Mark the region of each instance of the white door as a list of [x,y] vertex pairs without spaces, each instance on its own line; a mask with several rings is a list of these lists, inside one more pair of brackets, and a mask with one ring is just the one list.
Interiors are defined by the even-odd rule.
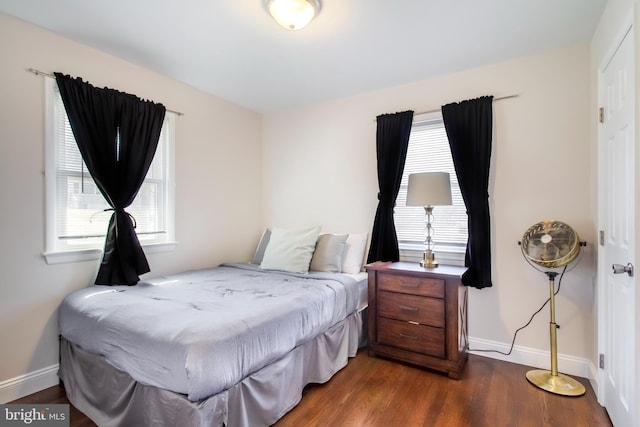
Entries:
[[[604,234],[599,251],[599,350],[602,356],[600,398],[615,427],[634,427],[636,385],[634,381],[635,369],[635,277],[631,271],[635,253],[634,205],[635,201],[635,152],[634,105],[635,99],[634,78],[634,48],[633,31],[629,30],[600,74],[600,104],[603,108],[599,136],[600,192],[599,196],[600,224]],[[613,264],[618,265],[615,272]]]

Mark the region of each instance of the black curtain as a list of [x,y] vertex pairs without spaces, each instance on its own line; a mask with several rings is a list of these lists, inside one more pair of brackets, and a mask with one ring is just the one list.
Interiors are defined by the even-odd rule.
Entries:
[[375,217],[367,263],[378,261],[399,261],[399,252],[396,231],[394,221],[394,207],[399,190],[403,173],[413,118],[413,110],[398,113],[381,115],[377,117],[377,133],[376,137],[377,163],[379,190],[378,197],[379,201]]
[[455,169],[468,217],[468,240],[465,259],[465,264],[468,268],[462,278],[463,284],[477,288],[492,287],[491,272],[490,217],[488,188],[490,163],[492,144],[492,96],[486,96],[477,99],[444,105],[442,109],[443,119],[450,146]]
[[77,78],[55,73],[56,79],[75,139],[83,159],[97,186],[113,210],[108,227],[102,259],[95,283],[101,285],[135,285],[139,280],[139,275],[150,271],[148,263],[135,232],[135,221],[125,210],[134,200],[153,159],[158,143],[166,109],[163,105],[142,100],[135,96],[107,88],[97,88]]

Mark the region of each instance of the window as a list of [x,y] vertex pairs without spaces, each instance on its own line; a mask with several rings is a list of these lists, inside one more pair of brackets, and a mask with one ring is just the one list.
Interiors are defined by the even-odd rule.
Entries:
[[[103,248],[107,227],[112,211],[95,184],[84,163],[74,138],[61,97],[54,79],[46,79],[47,116],[46,125],[46,165],[45,169],[46,183],[46,258],[48,263],[53,263],[98,258]],[[174,247],[173,190],[173,162],[174,114],[167,112],[155,156],[144,181],[134,201],[126,210],[135,218],[137,236],[147,252],[151,244],[161,248]]]
[[[437,113],[414,117],[402,181],[394,213],[395,223],[401,254],[411,250],[423,252],[425,236],[425,215],[423,207],[406,206],[408,176],[413,173],[426,172],[449,172],[452,190],[452,206],[438,206],[434,207],[433,234],[433,239],[438,258],[442,258],[441,253],[445,252],[464,253],[467,241],[467,219],[466,210],[457,180],[449,145],[441,114]],[[453,259],[462,258],[458,256]]]

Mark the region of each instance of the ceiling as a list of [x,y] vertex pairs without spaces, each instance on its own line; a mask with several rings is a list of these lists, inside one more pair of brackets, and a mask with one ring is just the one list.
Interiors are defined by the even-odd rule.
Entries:
[[267,13],[262,0],[120,0],[98,1],[76,0],[0,0],[0,11],[32,23],[175,79],[252,110],[265,113],[352,95],[373,90],[407,83],[517,57],[589,42],[607,0],[323,0],[319,16],[301,31],[288,31],[278,26]]

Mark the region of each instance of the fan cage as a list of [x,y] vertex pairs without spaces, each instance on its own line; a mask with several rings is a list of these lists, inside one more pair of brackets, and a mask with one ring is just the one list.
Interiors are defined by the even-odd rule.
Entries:
[[[546,221],[542,221],[532,226],[524,233],[521,244],[521,249],[525,258],[531,262],[546,268],[558,268],[566,265],[570,263],[579,255],[580,249],[580,243],[579,236],[572,227],[560,221],[550,220]],[[541,235],[549,235],[552,239],[542,247],[533,243],[533,239]],[[563,253],[553,241],[561,241],[568,249]],[[549,256],[554,253],[557,256]]]

